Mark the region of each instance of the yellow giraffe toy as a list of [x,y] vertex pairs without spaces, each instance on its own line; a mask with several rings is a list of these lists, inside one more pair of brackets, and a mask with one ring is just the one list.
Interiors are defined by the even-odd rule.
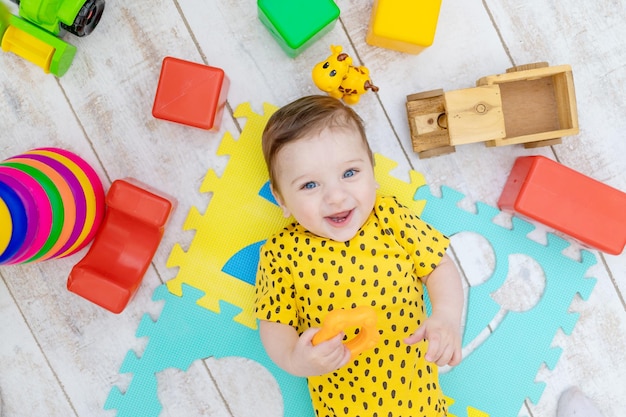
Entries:
[[331,55],[326,59],[316,64],[313,69],[312,73],[312,77],[315,84],[319,89],[338,99],[343,99],[348,105],[356,104],[359,100],[361,95],[367,92],[368,89],[376,92],[380,89],[372,83],[369,77],[369,70],[363,66],[356,67],[352,65],[352,58],[347,54],[342,52],[342,46],[331,45]]

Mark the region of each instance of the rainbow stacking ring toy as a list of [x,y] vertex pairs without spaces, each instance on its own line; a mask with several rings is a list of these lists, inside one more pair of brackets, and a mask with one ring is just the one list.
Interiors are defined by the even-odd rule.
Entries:
[[94,169],[84,160],[72,152],[57,148],[38,148],[0,162],[0,264],[6,265],[40,261],[68,256],[80,250],[92,240],[103,219],[105,210],[105,198],[103,185]]

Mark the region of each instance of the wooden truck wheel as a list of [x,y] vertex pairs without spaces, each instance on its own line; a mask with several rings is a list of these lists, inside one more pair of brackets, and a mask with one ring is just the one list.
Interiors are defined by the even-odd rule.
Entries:
[[548,146],[557,145],[562,143],[562,139],[560,138],[553,138],[555,139],[551,139],[533,142],[524,143],[524,148],[529,149]]
[[549,66],[548,62],[542,61],[544,62],[539,62],[526,64],[518,66],[515,66],[507,69],[506,72],[507,73],[522,71],[527,70],[540,68],[544,68]]
[[453,146],[444,146],[440,147],[431,149],[425,151],[417,152],[419,158],[421,159],[425,159],[452,153],[456,152],[455,151],[455,147]]

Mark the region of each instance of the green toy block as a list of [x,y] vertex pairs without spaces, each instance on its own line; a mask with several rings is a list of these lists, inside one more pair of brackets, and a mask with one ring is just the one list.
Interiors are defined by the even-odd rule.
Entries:
[[259,19],[270,32],[281,47],[290,57],[294,58],[304,50],[332,29],[340,14],[340,10],[333,0],[257,0]]

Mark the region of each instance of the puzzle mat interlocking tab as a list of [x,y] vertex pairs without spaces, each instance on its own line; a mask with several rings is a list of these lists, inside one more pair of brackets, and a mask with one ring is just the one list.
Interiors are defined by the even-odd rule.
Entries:
[[[158,416],[162,408],[158,395],[157,373],[169,368],[187,370],[193,361],[211,357],[241,356],[254,360],[268,369],[276,379],[283,397],[285,417],[313,417],[305,380],[288,375],[273,364],[261,346],[253,313],[254,283],[259,247],[268,236],[287,222],[268,191],[267,175],[260,149],[260,136],[265,123],[276,107],[264,103],[263,114],[256,114],[247,102],[236,108],[235,117],[248,119],[237,141],[227,132],[217,153],[230,155],[230,160],[220,178],[210,169],[199,191],[212,194],[204,215],[195,208],[191,209],[184,226],[186,230],[197,230],[187,252],[176,244],[166,266],[179,268],[177,276],[154,292],[153,300],[166,300],[163,309],[156,323],[146,314],[139,325],[137,336],[150,338],[141,356],[129,350],[119,373],[132,373],[133,377],[124,394],[114,386],[105,404],[104,409],[116,409],[118,417]],[[382,192],[395,194],[431,224],[449,235],[467,231],[480,234],[489,241],[496,255],[496,266],[491,277],[482,284],[470,288],[464,344],[468,344],[490,324],[501,307],[489,296],[506,280],[510,255],[524,254],[536,260],[543,269],[546,283],[541,299],[532,309],[524,312],[508,312],[493,333],[456,367],[441,376],[441,384],[449,398],[449,414],[461,417],[507,417],[517,415],[526,397],[537,403],[545,386],[533,380],[543,362],[552,369],[560,356],[561,350],[550,346],[558,328],[570,335],[578,317],[567,310],[577,292],[586,300],[596,281],[585,277],[585,271],[596,262],[592,253],[584,251],[580,262],[561,254],[568,242],[550,234],[546,246],[527,238],[533,226],[514,217],[512,230],[496,225],[493,221],[499,210],[477,202],[475,214],[458,207],[463,194],[444,187],[441,198],[431,195],[422,175],[411,171],[409,183],[389,175],[396,163],[377,154],[376,173]]]

